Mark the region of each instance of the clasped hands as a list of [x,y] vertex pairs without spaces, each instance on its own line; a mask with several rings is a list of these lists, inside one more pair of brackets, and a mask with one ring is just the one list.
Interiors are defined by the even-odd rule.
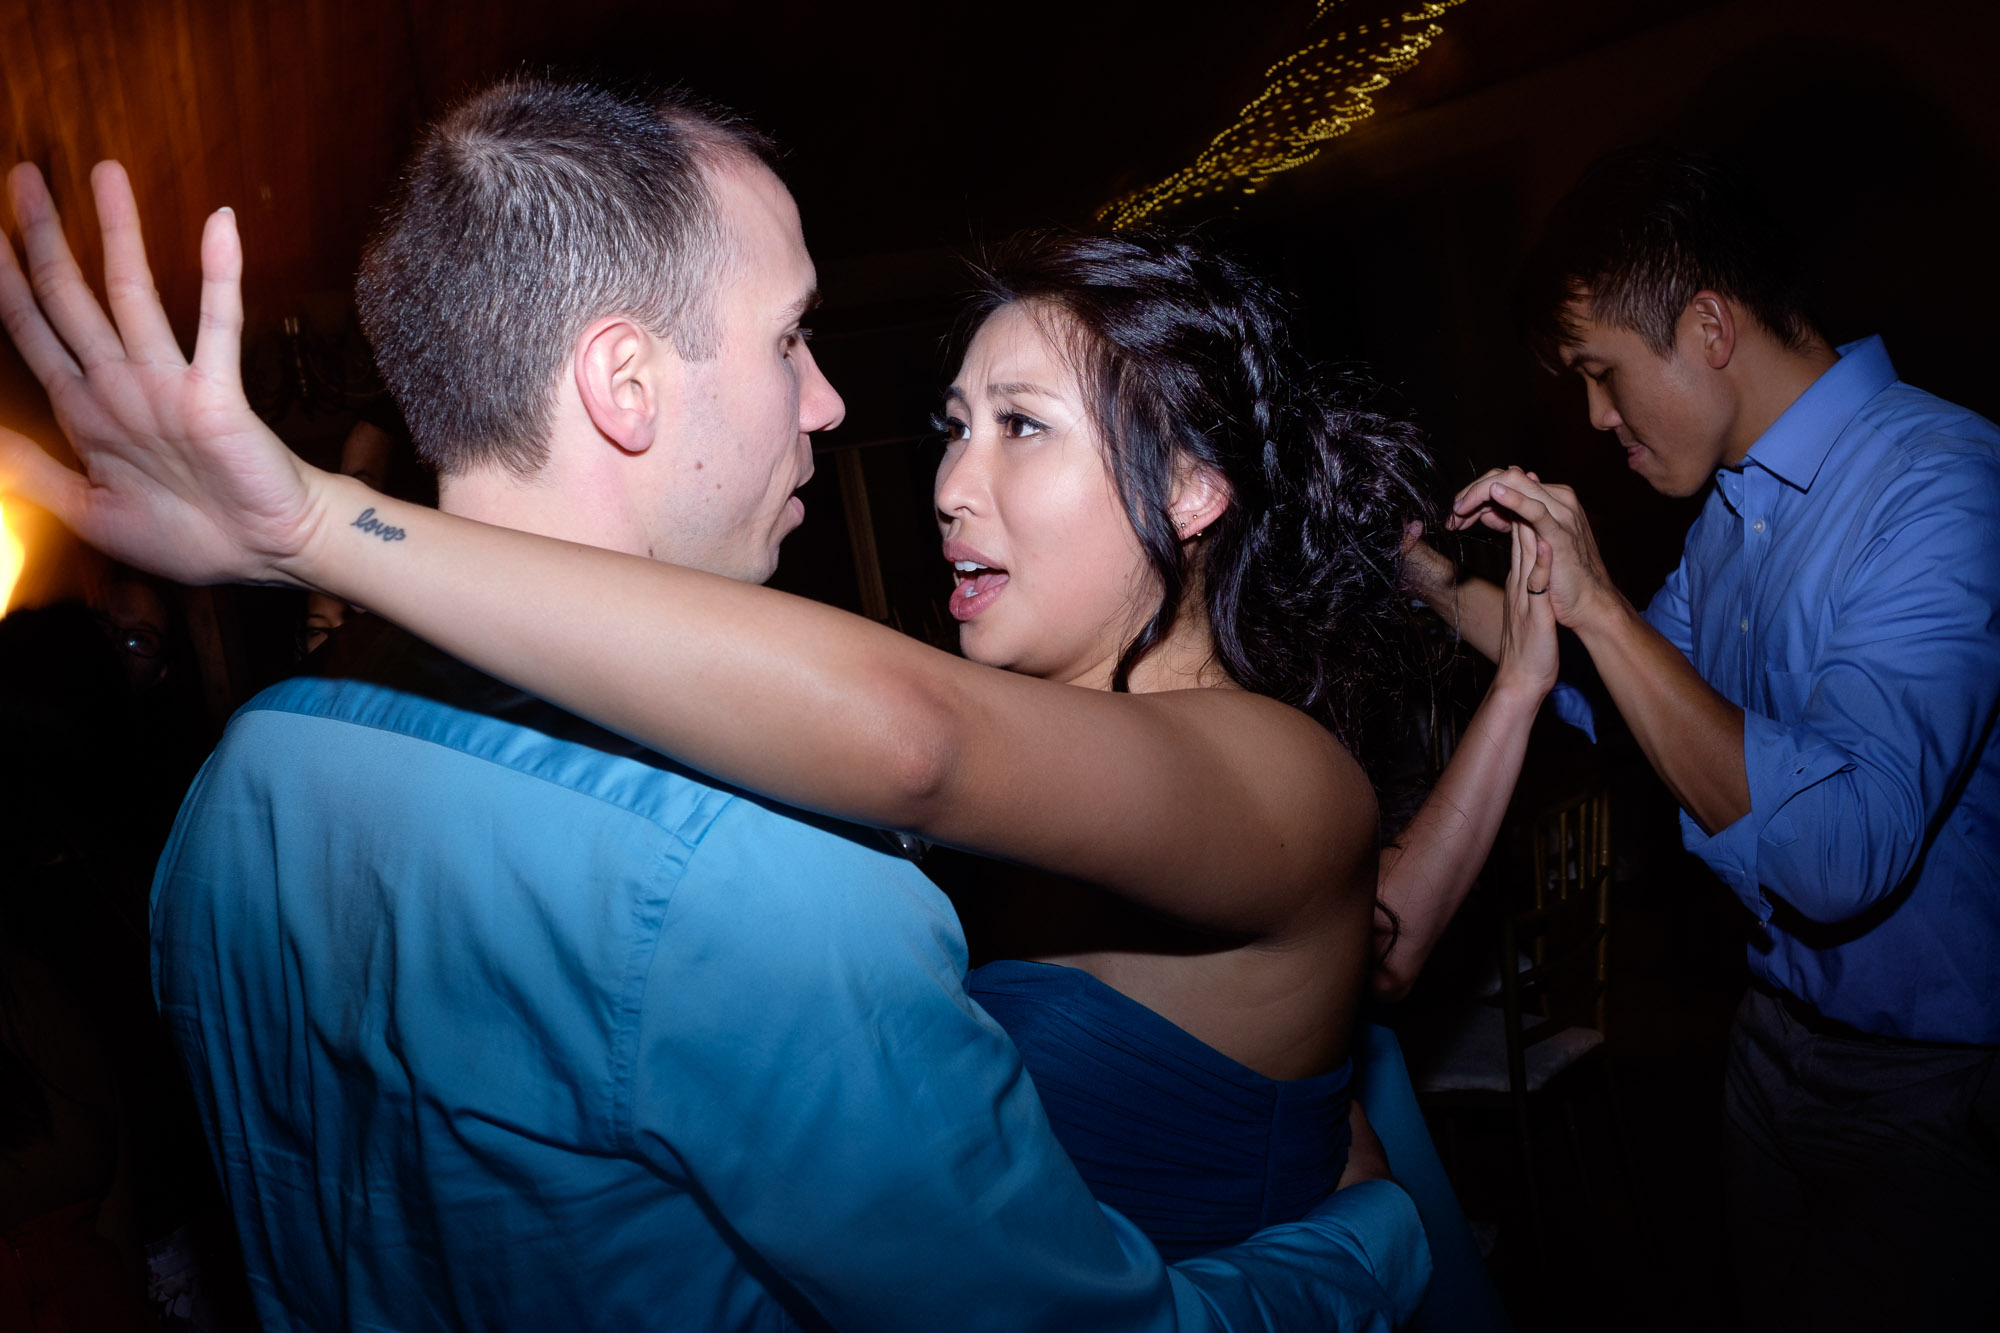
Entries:
[[1589,525],[1571,488],[1542,482],[1537,475],[1517,467],[1491,469],[1457,493],[1445,525],[1460,532],[1477,525],[1511,535],[1510,564],[1504,589],[1476,579],[1462,585],[1453,562],[1411,533],[1405,547],[1405,577],[1409,587],[1459,628],[1468,642],[1497,662],[1503,682],[1517,682],[1544,692],[1554,683],[1556,664],[1555,628],[1558,623],[1582,633],[1624,604],[1608,577]]
[[1511,466],[1487,471],[1456,495],[1446,526],[1459,532],[1478,524],[1500,532],[1527,528],[1533,535],[1535,558],[1526,583],[1526,592],[1546,598],[1558,624],[1581,631],[1623,602],[1606,571],[1588,521],[1574,491],[1568,486],[1542,482],[1535,473]]

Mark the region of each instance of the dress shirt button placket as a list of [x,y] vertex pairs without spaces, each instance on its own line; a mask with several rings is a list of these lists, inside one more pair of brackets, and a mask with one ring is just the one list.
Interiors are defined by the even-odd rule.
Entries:
[[[1736,511],[1743,526],[1743,573],[1738,627],[1740,635],[1749,636],[1751,632],[1751,617],[1747,614],[1758,586],[1764,553],[1768,550],[1767,523],[1763,517],[1743,523],[1748,514],[1763,512],[1767,507],[1769,498],[1765,493],[1764,477],[1748,470],[1737,476],[1738,487],[1734,496]],[[1746,636],[1741,644],[1745,676],[1745,698],[1755,698],[1755,677],[1763,671],[1755,640]]]
[[[1745,584],[1746,588],[1753,586],[1763,548],[1761,544],[1753,543],[1746,538],[1746,573]],[[1762,534],[1766,528],[1766,522],[1760,518],[1749,524],[1752,534]],[[1739,619],[1739,631],[1746,634],[1750,628],[1750,621],[1747,615]]]

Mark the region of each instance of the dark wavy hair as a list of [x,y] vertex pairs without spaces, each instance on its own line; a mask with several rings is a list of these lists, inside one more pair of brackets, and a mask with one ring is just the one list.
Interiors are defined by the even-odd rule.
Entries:
[[[1200,588],[1220,663],[1239,685],[1302,709],[1359,755],[1366,721],[1397,700],[1419,652],[1408,600],[1398,589],[1405,524],[1432,519],[1433,460],[1413,424],[1367,408],[1365,385],[1315,375],[1289,340],[1286,306],[1272,289],[1237,263],[1187,239],[1146,231],[1108,235],[1047,230],[1018,237],[987,258],[960,331],[961,346],[996,310],[1016,303],[1052,316],[1047,328],[1078,374],[1127,514],[1160,583],[1160,604],[1122,653],[1112,688],[1127,689],[1131,671],[1173,629],[1192,581]],[[1232,503],[1192,544],[1180,541],[1168,510],[1177,471],[1191,464],[1212,468],[1228,485]]]

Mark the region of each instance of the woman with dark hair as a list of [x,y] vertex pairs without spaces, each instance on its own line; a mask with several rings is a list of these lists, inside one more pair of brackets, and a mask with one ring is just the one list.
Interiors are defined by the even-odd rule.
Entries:
[[[934,650],[863,618],[735,580],[458,520],[301,468],[312,511],[369,506],[374,527],[408,539],[424,558],[395,560],[379,535],[350,551],[329,519],[273,572],[366,605],[456,655],[715,777],[795,806],[961,848],[1019,865],[1017,962],[981,971],[973,990],[1017,1041],[1058,1132],[1100,1197],[1124,1210],[1173,1258],[1225,1245],[1311,1208],[1339,1182],[1348,1150],[1348,1046],[1369,975],[1411,976],[1486,853],[1554,667],[1553,622],[1531,585],[1537,554],[1525,528],[1515,533],[1501,674],[1444,780],[1395,849],[1381,851],[1375,792],[1352,750],[1365,716],[1406,668],[1402,551],[1426,516],[1430,463],[1412,428],[1318,389],[1290,348],[1277,298],[1233,263],[1169,238],[1042,235],[1015,245],[993,265],[939,423],[947,439],[934,494],[964,658]],[[1398,929],[1376,941],[1377,896]]]
[[[988,266],[966,316],[965,358],[939,425],[947,440],[934,498],[958,581],[951,600],[967,658],[1040,677],[1124,691],[1235,689],[1281,701],[1318,722],[1359,760],[1366,723],[1392,709],[1422,664],[1399,583],[1403,550],[1430,513],[1431,460],[1410,423],[1363,409],[1354,386],[1318,383],[1291,349],[1277,295],[1233,262],[1170,236],[1041,234],[1017,239]],[[1512,585],[1519,613],[1499,674],[1458,761],[1398,843],[1374,859],[1373,810],[1344,772],[1340,798],[1361,805],[1368,827],[1322,812],[1343,853],[1365,852],[1345,882],[1272,895],[1259,922],[1212,920],[1243,892],[1222,878],[1165,909],[1138,893],[1088,891],[1073,879],[1003,874],[1004,906],[980,921],[973,948],[997,960],[973,971],[970,991],[1014,1036],[1060,1137],[1097,1195],[1138,1221],[1171,1260],[1202,1252],[1308,1207],[1337,1179],[1345,1143],[1338,1111],[1348,1092],[1345,1040],[1368,961],[1355,929],[1363,887],[1376,890],[1377,993],[1405,991],[1485,857],[1554,668],[1553,623],[1524,589],[1534,551],[1524,545]],[[1144,569],[1078,547],[1081,522],[1046,490],[1067,434],[1087,432],[1089,449],[1070,452],[1086,486],[1106,474],[1122,519],[1095,525],[1108,539],[1137,542]],[[1083,569],[1129,583],[1098,598],[1121,618],[1076,614],[1063,604]],[[1090,630],[1090,676],[1052,655],[1065,622]],[[1016,569],[1017,552],[1056,558]]]

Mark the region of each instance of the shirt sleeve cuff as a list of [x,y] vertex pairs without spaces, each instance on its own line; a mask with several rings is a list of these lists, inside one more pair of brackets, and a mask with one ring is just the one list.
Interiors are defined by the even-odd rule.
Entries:
[[1783,847],[1796,840],[1800,833],[1783,808],[1800,793],[1834,775],[1855,767],[1850,757],[1837,747],[1823,742],[1802,743],[1802,731],[1747,710],[1744,714],[1744,759],[1752,806],[1746,815],[1710,836],[1684,810],[1680,815],[1684,846],[1710,866],[1761,923],[1769,921],[1773,908],[1762,891],[1758,866],[1762,849]]
[[1597,743],[1594,709],[1586,695],[1574,685],[1558,680],[1551,690],[1550,701],[1557,718],[1584,733],[1593,744]]
[[1388,1180],[1367,1180],[1338,1191],[1312,1215],[1315,1221],[1333,1222],[1348,1235],[1348,1246],[1373,1276],[1388,1298],[1398,1327],[1411,1319],[1427,1292],[1432,1273],[1432,1260],[1421,1220],[1412,1198],[1400,1185]]

